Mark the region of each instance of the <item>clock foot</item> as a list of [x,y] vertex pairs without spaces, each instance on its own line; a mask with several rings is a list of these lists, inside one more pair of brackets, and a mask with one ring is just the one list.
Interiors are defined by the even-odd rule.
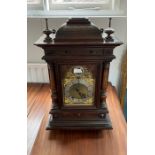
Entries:
[[108,113],[105,118],[98,120],[82,120],[78,121],[70,120],[54,120],[51,115],[46,129],[49,130],[57,129],[61,129],[74,130],[72,129],[79,130],[89,130],[93,129],[95,130],[108,129],[112,129],[112,126]]

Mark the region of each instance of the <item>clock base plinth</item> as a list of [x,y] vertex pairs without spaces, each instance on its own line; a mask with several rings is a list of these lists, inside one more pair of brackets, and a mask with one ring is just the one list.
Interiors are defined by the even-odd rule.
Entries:
[[91,130],[91,129],[95,130],[108,129],[112,129],[112,126],[108,113],[105,118],[98,120],[77,120],[79,121],[71,120],[53,120],[51,115],[48,123],[48,124],[46,128],[48,130],[60,129],[75,130]]

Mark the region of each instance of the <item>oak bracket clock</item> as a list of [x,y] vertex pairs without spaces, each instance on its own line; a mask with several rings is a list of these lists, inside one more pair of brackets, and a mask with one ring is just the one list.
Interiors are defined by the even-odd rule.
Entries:
[[[111,27],[111,18],[110,20],[108,28],[104,30],[98,28],[87,19],[85,18],[71,18],[63,25],[56,31],[54,30],[49,30],[47,20],[46,18],[46,29],[43,31],[44,35],[34,44],[40,47],[44,50],[44,54],[43,59],[47,62],[50,84],[52,102],[52,106],[50,110],[50,117],[47,129],[112,129],[112,125],[109,117],[108,110],[106,103],[106,93],[110,63],[115,57],[113,53],[114,48],[123,44],[117,38],[113,36],[114,31]],[[103,38],[103,33],[108,34]]]

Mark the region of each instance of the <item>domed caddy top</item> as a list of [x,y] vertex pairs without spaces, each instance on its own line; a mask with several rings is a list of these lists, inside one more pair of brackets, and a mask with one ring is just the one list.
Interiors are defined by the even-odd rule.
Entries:
[[99,29],[88,20],[89,19],[83,18],[71,18],[73,19],[69,19],[65,24],[60,27],[56,33],[56,35],[54,41],[57,42],[80,42],[82,41],[87,42],[91,42],[96,41],[103,42],[102,33],[103,32]]

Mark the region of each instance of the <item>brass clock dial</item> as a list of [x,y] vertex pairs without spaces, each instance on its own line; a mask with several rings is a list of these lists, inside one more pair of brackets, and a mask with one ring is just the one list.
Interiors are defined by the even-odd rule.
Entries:
[[72,85],[70,88],[69,93],[72,99],[73,98],[80,99],[84,99],[88,97],[88,89],[85,85],[79,83]]
[[85,105],[90,106],[88,105],[93,105],[94,101],[95,84],[95,80],[92,75],[92,74],[86,67],[78,66],[74,66],[70,68],[66,74],[66,75],[63,81],[64,97],[64,105],[69,106],[69,105],[73,106],[80,105]]

